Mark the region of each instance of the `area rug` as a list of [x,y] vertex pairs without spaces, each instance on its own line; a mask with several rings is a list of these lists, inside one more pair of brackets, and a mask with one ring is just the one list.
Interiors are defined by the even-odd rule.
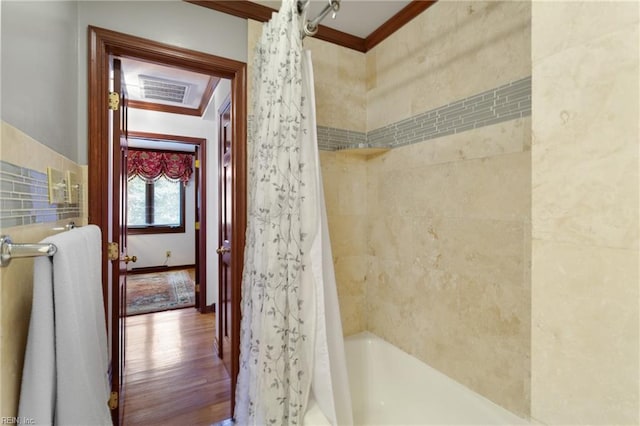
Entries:
[[126,295],[127,299],[127,308],[126,312],[127,316],[188,307],[194,306],[195,296],[195,284],[188,270],[178,270],[174,271],[128,275]]

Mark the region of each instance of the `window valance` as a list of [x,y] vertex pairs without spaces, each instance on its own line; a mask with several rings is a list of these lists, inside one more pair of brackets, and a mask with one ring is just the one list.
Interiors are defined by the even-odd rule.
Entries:
[[185,185],[189,181],[193,171],[193,159],[194,155],[191,153],[147,150],[135,149],[128,149],[127,171],[129,179],[138,176],[147,181],[154,181],[163,176],[168,179],[174,181],[182,181]]

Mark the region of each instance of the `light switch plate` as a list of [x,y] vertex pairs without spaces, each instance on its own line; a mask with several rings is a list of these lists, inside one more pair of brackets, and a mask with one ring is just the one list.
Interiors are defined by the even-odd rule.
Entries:
[[62,171],[48,167],[47,169],[49,204],[64,204],[66,201],[66,194],[67,188],[65,175]]
[[72,204],[78,204],[79,200],[80,182],[76,173],[70,171],[66,171],[66,182],[67,190],[66,188],[67,203]]

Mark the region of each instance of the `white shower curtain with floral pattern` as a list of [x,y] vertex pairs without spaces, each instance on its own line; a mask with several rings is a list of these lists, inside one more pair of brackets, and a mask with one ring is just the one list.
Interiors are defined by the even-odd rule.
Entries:
[[242,287],[240,353],[240,367],[236,391],[235,421],[241,425],[301,425],[311,398],[318,405],[330,424],[352,425],[352,418],[341,326],[318,157],[312,68],[309,52],[303,52],[301,33],[302,18],[298,14],[295,0],[283,0],[281,8],[263,28],[263,33],[256,47],[253,74],[253,117],[249,130],[250,157],[249,168],[248,219]]

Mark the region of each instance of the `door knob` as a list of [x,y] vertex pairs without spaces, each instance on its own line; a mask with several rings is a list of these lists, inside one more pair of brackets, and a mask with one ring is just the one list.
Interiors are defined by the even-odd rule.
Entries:
[[123,258],[123,259],[126,265],[127,264],[130,262],[134,262],[134,264],[137,260],[137,256],[128,256],[128,255]]
[[217,254],[222,254],[231,252],[231,248],[229,247],[220,247],[216,250]]

